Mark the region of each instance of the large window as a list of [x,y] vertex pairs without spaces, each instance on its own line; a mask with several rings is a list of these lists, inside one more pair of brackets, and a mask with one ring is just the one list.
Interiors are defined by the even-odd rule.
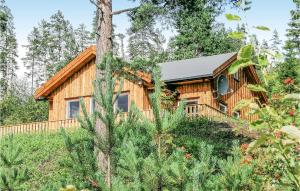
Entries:
[[77,114],[78,115],[80,111],[80,105],[79,100],[71,100],[67,102],[67,117],[68,119],[72,119],[76,118]]
[[198,114],[198,99],[192,99],[188,100],[183,100],[183,101],[185,104],[185,109],[188,114],[190,114],[194,115]]
[[115,107],[123,112],[128,112],[128,94],[126,93],[122,94],[120,94],[117,99]]

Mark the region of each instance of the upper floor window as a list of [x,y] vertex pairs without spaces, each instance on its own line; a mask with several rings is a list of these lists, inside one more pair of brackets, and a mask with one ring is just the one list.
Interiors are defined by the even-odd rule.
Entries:
[[219,110],[224,113],[227,113],[228,107],[227,109],[227,105],[220,103],[219,104]]
[[125,94],[120,94],[117,99],[116,102],[116,106],[115,104],[116,109],[118,109],[123,112],[128,112],[129,99],[127,98],[129,98],[128,95],[129,97],[128,93],[123,93]]
[[80,105],[79,100],[69,100],[71,101],[67,101],[67,119],[73,119],[79,114],[80,110]]
[[234,111],[233,113],[233,117],[237,119],[241,118],[240,117],[240,111]]
[[238,81],[240,80],[239,70],[238,72],[237,70],[237,72],[233,74],[233,78]]

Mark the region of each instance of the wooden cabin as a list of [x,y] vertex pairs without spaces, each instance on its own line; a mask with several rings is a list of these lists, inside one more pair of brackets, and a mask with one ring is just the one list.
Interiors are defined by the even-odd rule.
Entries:
[[[228,75],[228,68],[237,58],[237,53],[228,53],[219,55],[195,58],[191,59],[168,62],[159,64],[162,75],[162,81],[164,81],[168,89],[178,92],[176,97],[177,101],[184,100],[188,106],[194,106],[186,112],[201,112],[197,106],[200,105],[205,105],[230,116],[233,116],[244,119],[253,120],[257,116],[250,116],[246,115],[247,110],[239,111],[233,111],[234,106],[242,99],[255,99],[261,104],[268,102],[265,94],[249,91],[246,86],[248,84],[259,84],[260,81],[254,67],[252,66],[239,70],[235,75]],[[50,79],[46,83],[36,90],[35,95],[35,100],[48,100],[49,104],[49,121],[64,120],[74,118],[80,111],[79,99],[83,97],[88,111],[93,112],[95,105],[93,97],[93,82],[95,78],[96,64],[95,66],[96,49],[94,45],[85,50],[72,61]],[[153,82],[150,75],[140,74],[142,80],[138,83],[125,80],[123,85],[122,92],[117,101],[116,106],[126,112],[129,110],[129,105],[133,100],[139,109],[145,111],[151,109],[148,97],[149,92],[151,91]]]

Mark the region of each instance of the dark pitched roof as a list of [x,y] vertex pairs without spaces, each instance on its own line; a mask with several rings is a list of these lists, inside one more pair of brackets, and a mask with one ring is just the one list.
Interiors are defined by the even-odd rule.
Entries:
[[162,80],[166,82],[178,81],[198,78],[207,77],[213,76],[214,71],[227,61],[233,57],[237,53],[226,53],[228,54],[223,54],[211,56],[204,56],[202,57],[183,60],[173,61],[159,64],[159,65],[161,69],[162,76]]

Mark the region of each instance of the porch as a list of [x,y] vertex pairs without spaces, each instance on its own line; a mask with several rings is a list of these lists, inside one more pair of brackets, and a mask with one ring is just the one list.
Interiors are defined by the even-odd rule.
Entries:
[[[25,123],[21,124],[13,125],[0,126],[0,137],[11,134],[33,133],[52,132],[58,131],[61,129],[59,128],[74,129],[79,128],[80,124],[79,123],[76,119],[69,119],[67,120],[49,121],[37,122]],[[199,104],[197,105],[189,105],[185,107],[185,110],[188,115],[188,116],[192,117],[201,116],[209,118],[211,120],[222,121],[226,121],[226,119],[229,119],[229,116],[217,109],[206,104]],[[153,120],[154,118],[152,110],[145,110],[141,112],[145,115],[143,116],[150,120]],[[126,116],[128,115],[123,115],[119,117],[121,118],[119,119],[128,117]]]

